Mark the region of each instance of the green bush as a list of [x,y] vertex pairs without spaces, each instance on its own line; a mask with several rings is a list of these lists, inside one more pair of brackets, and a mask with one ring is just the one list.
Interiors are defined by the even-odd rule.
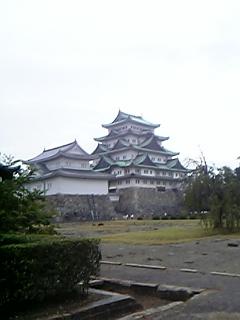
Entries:
[[15,233],[8,233],[4,234],[0,234],[0,246],[14,244],[26,243],[33,242],[41,241],[45,241],[50,240],[48,241],[53,241],[54,239],[59,240],[61,239],[60,236],[54,235],[56,236],[49,235],[35,234]]
[[0,245],[0,285],[1,289],[0,296],[0,309],[6,310],[12,307],[26,302],[37,301],[42,301],[47,298],[69,293],[73,291],[78,283],[81,282],[83,291],[87,290],[90,277],[98,274],[101,255],[99,248],[99,241],[95,239],[72,240],[60,239],[56,237],[42,237],[40,236],[31,238],[22,236],[14,236],[10,237],[5,236],[5,242],[13,243],[15,238],[17,244]]

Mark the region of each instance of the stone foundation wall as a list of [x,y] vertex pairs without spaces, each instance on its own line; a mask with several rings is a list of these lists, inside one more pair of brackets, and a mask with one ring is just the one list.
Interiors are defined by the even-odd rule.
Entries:
[[108,195],[66,195],[60,194],[58,195],[53,195],[47,196],[49,207],[58,212],[58,216],[54,219],[59,222],[64,221],[82,221],[103,220],[107,220],[112,219],[115,215],[115,210],[113,205],[110,200]]
[[140,188],[126,188],[118,191],[119,201],[111,201],[108,195],[61,195],[63,194],[47,196],[48,202],[50,207],[58,212],[58,216],[54,219],[57,221],[81,221],[104,220],[109,220],[117,217],[116,212],[122,215],[132,214],[136,217],[150,218],[153,216],[162,216],[166,213],[169,215],[176,215],[181,212],[183,199],[181,192],[169,190],[163,191],[157,191],[156,189]]
[[156,189],[140,188],[129,188],[125,189],[119,190],[119,202],[116,206],[116,212],[124,214],[134,214],[137,218],[138,216],[149,218],[153,216],[162,216],[166,213],[169,215],[174,215],[179,214],[182,208],[183,201],[183,197],[182,192],[178,191],[169,190],[163,191],[157,191]]

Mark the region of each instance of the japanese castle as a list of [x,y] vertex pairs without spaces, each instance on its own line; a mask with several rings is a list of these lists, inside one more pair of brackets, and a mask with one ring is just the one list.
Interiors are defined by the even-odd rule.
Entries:
[[33,166],[36,170],[29,187],[31,190],[38,189],[43,191],[45,195],[64,194],[108,194],[108,186],[109,174],[94,171],[90,164],[94,157],[81,148],[75,139],[73,142],[50,149],[44,149],[42,153],[27,161],[24,162]]
[[145,120],[140,116],[136,116],[120,111],[112,123],[101,125],[108,130],[108,135],[94,139],[99,143],[91,155],[84,151],[76,141],[50,149],[44,149],[42,153],[24,163],[33,165],[36,170],[29,187],[32,189],[38,189],[43,190],[46,195],[62,194],[101,195],[132,187],[154,189],[161,191],[174,189],[175,190],[180,188],[188,170],[184,168],[177,157],[178,153],[170,151],[163,147],[163,142],[169,139],[168,137],[158,136],[153,131],[161,125],[154,124]]
[[169,189],[179,189],[186,174],[187,170],[180,162],[176,156],[180,153],[169,151],[163,146],[163,142],[169,139],[168,137],[158,136],[153,131],[161,125],[154,124],[145,120],[140,116],[136,116],[119,111],[117,117],[110,123],[101,126],[109,131],[106,136],[94,139],[99,143],[92,154],[96,157],[93,161],[93,168],[95,172],[110,173],[109,188],[109,192],[114,192],[120,189],[132,187],[154,188],[162,191]]

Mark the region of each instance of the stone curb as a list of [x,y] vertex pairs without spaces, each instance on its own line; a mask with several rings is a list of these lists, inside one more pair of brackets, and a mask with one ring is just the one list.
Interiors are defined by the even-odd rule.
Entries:
[[178,270],[182,271],[181,272],[197,273],[200,272],[196,269],[192,269],[182,268]]
[[214,271],[209,273],[212,275],[224,276],[233,277],[239,277],[240,279],[240,274],[230,273],[220,272]]
[[165,270],[168,268],[164,266],[155,265],[151,265],[139,264],[131,263],[127,263],[123,265],[126,265],[124,266],[131,267],[143,268],[152,269]]
[[122,263],[120,262],[104,261],[102,261],[104,260],[100,261],[100,264],[116,265],[122,265]]
[[136,312],[141,307],[135,300],[135,299],[128,295],[119,294],[119,293],[110,292],[103,290],[93,289],[89,289],[90,292],[103,295],[106,297],[96,302],[91,302],[88,306],[80,308],[72,312],[65,313],[60,315],[56,315],[46,318],[46,320],[54,320],[79,319],[86,320],[84,319],[93,320],[98,320],[103,319],[109,316],[109,314],[115,315],[124,310],[124,311],[128,310],[131,312]]
[[167,304],[169,305],[162,306],[155,308],[151,308],[144,311],[134,313],[130,315],[123,317],[117,320],[136,320],[146,319],[146,316],[153,316],[160,313],[168,310],[181,305],[185,302],[179,301],[176,302],[174,302]]
[[187,287],[183,287],[171,285],[159,285],[157,291],[158,296],[162,299],[173,301],[185,301],[189,299],[195,295],[200,293],[204,290],[200,289],[195,289]]
[[[148,265],[144,264],[128,263],[117,262],[107,261],[102,261],[99,263],[109,265],[120,265],[128,267],[142,268],[160,270],[165,270],[169,269],[165,266],[157,265]],[[240,274],[234,273],[232,273],[222,272],[213,271],[208,273],[211,275],[214,275],[223,276],[240,278]],[[202,273],[202,272],[196,269],[182,268],[180,269],[171,269],[173,270],[188,273]]]

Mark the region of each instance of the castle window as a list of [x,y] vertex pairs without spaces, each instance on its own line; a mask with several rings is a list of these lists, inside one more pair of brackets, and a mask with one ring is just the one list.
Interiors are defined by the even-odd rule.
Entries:
[[152,180],[150,180],[150,184],[154,184],[154,181]]
[[138,180],[137,178],[135,181],[136,184],[139,184],[140,182],[139,178]]
[[130,184],[130,179],[127,179],[126,182],[126,184]]
[[149,171],[145,169],[144,172],[144,174],[147,174],[148,172]]
[[135,169],[135,171],[136,173],[140,173],[140,169]]

